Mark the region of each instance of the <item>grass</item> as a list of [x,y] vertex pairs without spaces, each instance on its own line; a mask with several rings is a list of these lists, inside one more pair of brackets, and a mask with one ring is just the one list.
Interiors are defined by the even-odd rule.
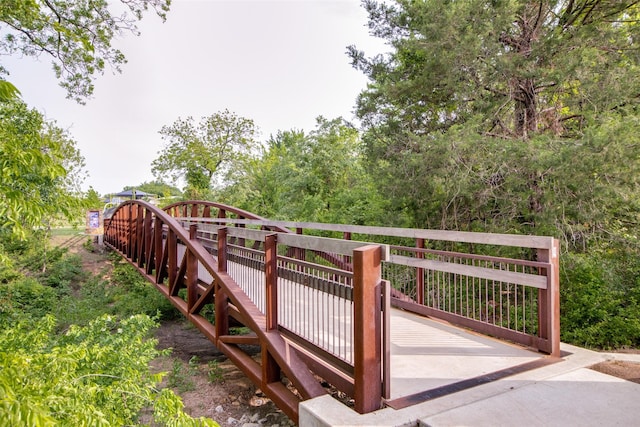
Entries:
[[84,231],[79,228],[75,227],[64,227],[62,228],[52,228],[50,232],[51,232],[51,236],[70,236],[78,234]]

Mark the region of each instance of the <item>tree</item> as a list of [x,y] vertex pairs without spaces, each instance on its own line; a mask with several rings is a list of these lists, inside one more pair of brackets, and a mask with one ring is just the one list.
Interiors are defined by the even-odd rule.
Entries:
[[357,130],[340,118],[331,121],[319,116],[315,129],[308,134],[295,130],[279,132],[268,141],[266,149],[262,156],[251,163],[245,178],[219,193],[222,200],[273,219],[351,223],[356,224],[380,224],[384,212],[385,200],[376,189],[375,184],[364,168],[360,140]]
[[35,110],[30,109],[20,101],[0,103],[0,227],[4,230],[8,230],[17,237],[23,237],[30,229],[46,226],[51,219],[61,216],[71,219],[82,205],[82,197],[79,186],[84,176],[84,161],[73,141],[66,133],[53,124],[45,122],[41,114]]
[[409,212],[416,227],[557,236],[563,244],[562,266],[562,337],[575,343],[602,346],[637,345],[640,256],[640,155],[637,129],[640,124],[640,25],[640,3],[614,0],[506,1],[461,0],[455,1],[365,1],[372,33],[389,41],[390,54],[369,58],[352,46],[350,52],[353,62],[371,81],[358,98],[357,112],[363,123],[368,166],[390,201],[391,213]]
[[524,138],[543,131],[565,136],[578,135],[593,116],[630,104],[637,104],[640,94],[638,53],[640,6],[636,1],[534,1],[530,0],[502,1],[468,0],[456,2],[398,0],[393,2],[364,1],[370,17],[369,26],[373,34],[387,40],[393,49],[389,55],[369,58],[352,46],[349,50],[353,63],[371,79],[368,89],[361,94],[358,103],[358,113],[368,127],[382,125],[388,133],[399,132],[404,135],[402,143],[410,149],[413,141],[405,134],[424,134],[445,130],[478,115],[482,117],[482,132],[499,137]]
[[[354,47],[349,48],[353,63],[371,79],[369,85],[358,98],[357,112],[365,128],[364,137],[369,164],[397,210],[411,210],[416,226],[464,229],[493,229],[532,233],[559,229],[563,235],[570,236],[585,223],[600,233],[616,221],[602,216],[602,206],[622,206],[626,197],[628,220],[638,202],[633,192],[637,189],[638,154],[629,132],[620,128],[635,124],[640,93],[638,44],[640,7],[636,2],[580,1],[534,2],[529,0],[488,2],[477,0],[454,2],[400,0],[395,2],[365,1],[370,18],[369,26],[374,34],[387,40],[393,51],[386,55],[368,58]],[[601,175],[606,169],[608,191],[597,194],[575,190],[594,187],[593,178]],[[572,164],[569,155],[590,160],[577,168]],[[554,194],[565,194],[561,209]],[[610,148],[600,145],[609,137]],[[624,134],[627,139],[612,139]]]
[[171,126],[163,126],[160,133],[167,144],[152,164],[152,170],[156,178],[162,181],[168,176],[174,182],[183,177],[187,185],[185,192],[191,198],[207,198],[214,184],[235,179],[230,172],[242,172],[247,161],[256,154],[260,144],[255,139],[257,129],[253,121],[225,110],[204,118],[196,124],[191,116],[184,119],[179,118]]
[[[0,55],[17,54],[38,57],[45,53],[52,58],[53,69],[62,87],[66,89],[68,98],[82,102],[93,93],[93,76],[103,73],[106,65],[119,72],[120,66],[127,61],[122,53],[111,45],[113,38],[127,32],[138,34],[136,23],[142,18],[145,11],[152,9],[164,20],[170,4],[170,0],[120,0],[122,10],[114,11],[106,0],[75,1],[71,0],[1,0],[0,5],[0,30],[2,34],[0,41]],[[6,79],[0,79],[0,99],[17,91]],[[9,74],[0,64],[0,76]]]

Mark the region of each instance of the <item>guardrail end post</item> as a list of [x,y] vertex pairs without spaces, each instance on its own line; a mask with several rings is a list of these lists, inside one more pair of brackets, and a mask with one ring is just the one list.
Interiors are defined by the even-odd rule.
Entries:
[[354,390],[355,410],[362,414],[380,409],[382,393],[381,314],[381,247],[377,245],[369,245],[353,250],[354,282],[353,294],[354,314]]

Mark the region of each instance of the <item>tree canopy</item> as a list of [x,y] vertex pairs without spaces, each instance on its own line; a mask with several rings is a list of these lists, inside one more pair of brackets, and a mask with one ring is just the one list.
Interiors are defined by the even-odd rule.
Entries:
[[640,141],[637,130],[640,123],[640,5],[637,1],[602,0],[516,1],[366,0],[370,32],[388,42],[390,53],[370,57],[353,46],[348,49],[354,65],[370,79],[367,87],[359,96],[356,109],[362,123],[366,160],[380,190],[388,197],[390,215],[406,213],[415,227],[558,236],[563,245],[561,272],[562,339],[590,346],[638,345],[638,319],[640,249]]
[[257,153],[260,144],[255,138],[257,129],[253,121],[236,115],[227,109],[207,117],[203,117],[199,123],[195,123],[193,117],[179,118],[170,126],[163,126],[160,132],[166,144],[152,164],[152,170],[156,178],[162,181],[168,179],[175,183],[178,179],[183,178],[187,186],[185,192],[189,197],[204,198],[208,197],[215,180],[235,179],[229,172],[242,173],[244,163]]
[[358,100],[358,113],[367,127],[378,126],[390,133],[401,133],[405,145],[411,146],[410,134],[422,135],[445,130],[475,118],[481,121],[481,133],[504,138],[524,138],[543,131],[562,136],[578,136],[595,116],[631,104],[637,104],[640,99],[640,82],[637,78],[640,6],[636,1],[594,1],[590,0],[534,1],[529,0],[503,1],[469,0],[458,2],[400,0],[393,2],[366,0],[364,4],[370,15],[369,26],[373,34],[386,40],[392,48],[391,54],[370,58],[353,46],[349,49],[354,65],[367,75],[371,82]]
[[269,218],[291,220],[360,224],[380,224],[389,218],[383,218],[386,202],[364,167],[362,153],[362,142],[356,129],[342,118],[329,120],[318,116],[315,129],[308,133],[298,130],[281,131],[270,138],[260,156],[252,160],[241,176],[225,188],[217,191],[216,196],[228,203],[247,209]]
[[410,210],[416,226],[561,235],[568,244],[584,248],[585,239],[598,239],[638,225],[638,181],[640,167],[635,133],[640,95],[639,65],[640,5],[629,1],[497,1],[467,0],[456,2],[399,0],[394,2],[365,1],[372,33],[388,41],[390,53],[369,58],[355,47],[348,49],[354,64],[371,79],[358,99],[357,112],[364,125],[364,139],[369,164],[397,210]]
[[[15,54],[38,57],[46,53],[52,60],[53,70],[61,85],[67,92],[68,97],[82,103],[94,90],[93,81],[95,75],[103,73],[107,65],[117,72],[126,61],[122,52],[112,46],[113,39],[124,33],[138,34],[136,23],[142,18],[145,11],[152,9],[164,20],[170,4],[170,0],[122,0],[115,5],[105,0],[76,1],[72,0],[0,0],[0,55],[10,55]],[[16,93],[17,89],[1,76],[9,73],[0,62],[0,100]]]

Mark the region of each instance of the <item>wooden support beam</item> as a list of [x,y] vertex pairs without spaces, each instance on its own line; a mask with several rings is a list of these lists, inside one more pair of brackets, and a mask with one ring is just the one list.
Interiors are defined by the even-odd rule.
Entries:
[[546,289],[538,289],[538,315],[539,329],[538,336],[546,340],[547,342],[542,351],[548,352],[551,356],[557,357],[561,357],[560,346],[560,302],[559,279],[559,242],[555,238],[551,249],[538,249],[537,260],[550,263],[546,271],[547,281],[547,285]]
[[354,390],[355,409],[360,413],[372,412],[380,408],[382,392],[381,363],[381,322],[380,318],[381,306],[381,248],[377,245],[369,245],[353,251],[354,280]]
[[[224,336],[229,334],[229,307],[227,295],[223,289],[217,281],[214,281],[215,291],[215,319],[216,333],[218,337]],[[222,228],[218,230],[217,250],[218,256],[218,272],[227,272],[227,228]]]
[[[168,261],[167,259],[168,267],[168,281],[169,289],[172,290],[176,287],[177,263],[177,236],[173,230],[169,229],[167,232],[167,240],[165,249],[168,255]],[[174,295],[171,292],[170,295]]]
[[[277,280],[277,235],[273,234],[265,237],[265,241],[264,245],[265,249],[265,282],[266,320],[266,331],[278,330],[278,303]],[[262,386],[280,380],[280,369],[276,361],[271,355],[267,346],[263,344],[262,349]]]
[[[416,295],[415,299],[417,303],[421,304],[425,304],[424,293],[424,269],[419,266],[416,270]],[[419,249],[425,249],[425,239],[421,238],[416,238],[416,247]],[[419,250],[416,254],[416,258],[423,259],[425,253]]]
[[[186,277],[185,284],[187,288],[187,304],[190,313],[198,299],[198,260],[194,253],[187,247],[185,257],[186,261]],[[192,224],[189,228],[189,239],[195,242],[197,231],[197,224]]]

